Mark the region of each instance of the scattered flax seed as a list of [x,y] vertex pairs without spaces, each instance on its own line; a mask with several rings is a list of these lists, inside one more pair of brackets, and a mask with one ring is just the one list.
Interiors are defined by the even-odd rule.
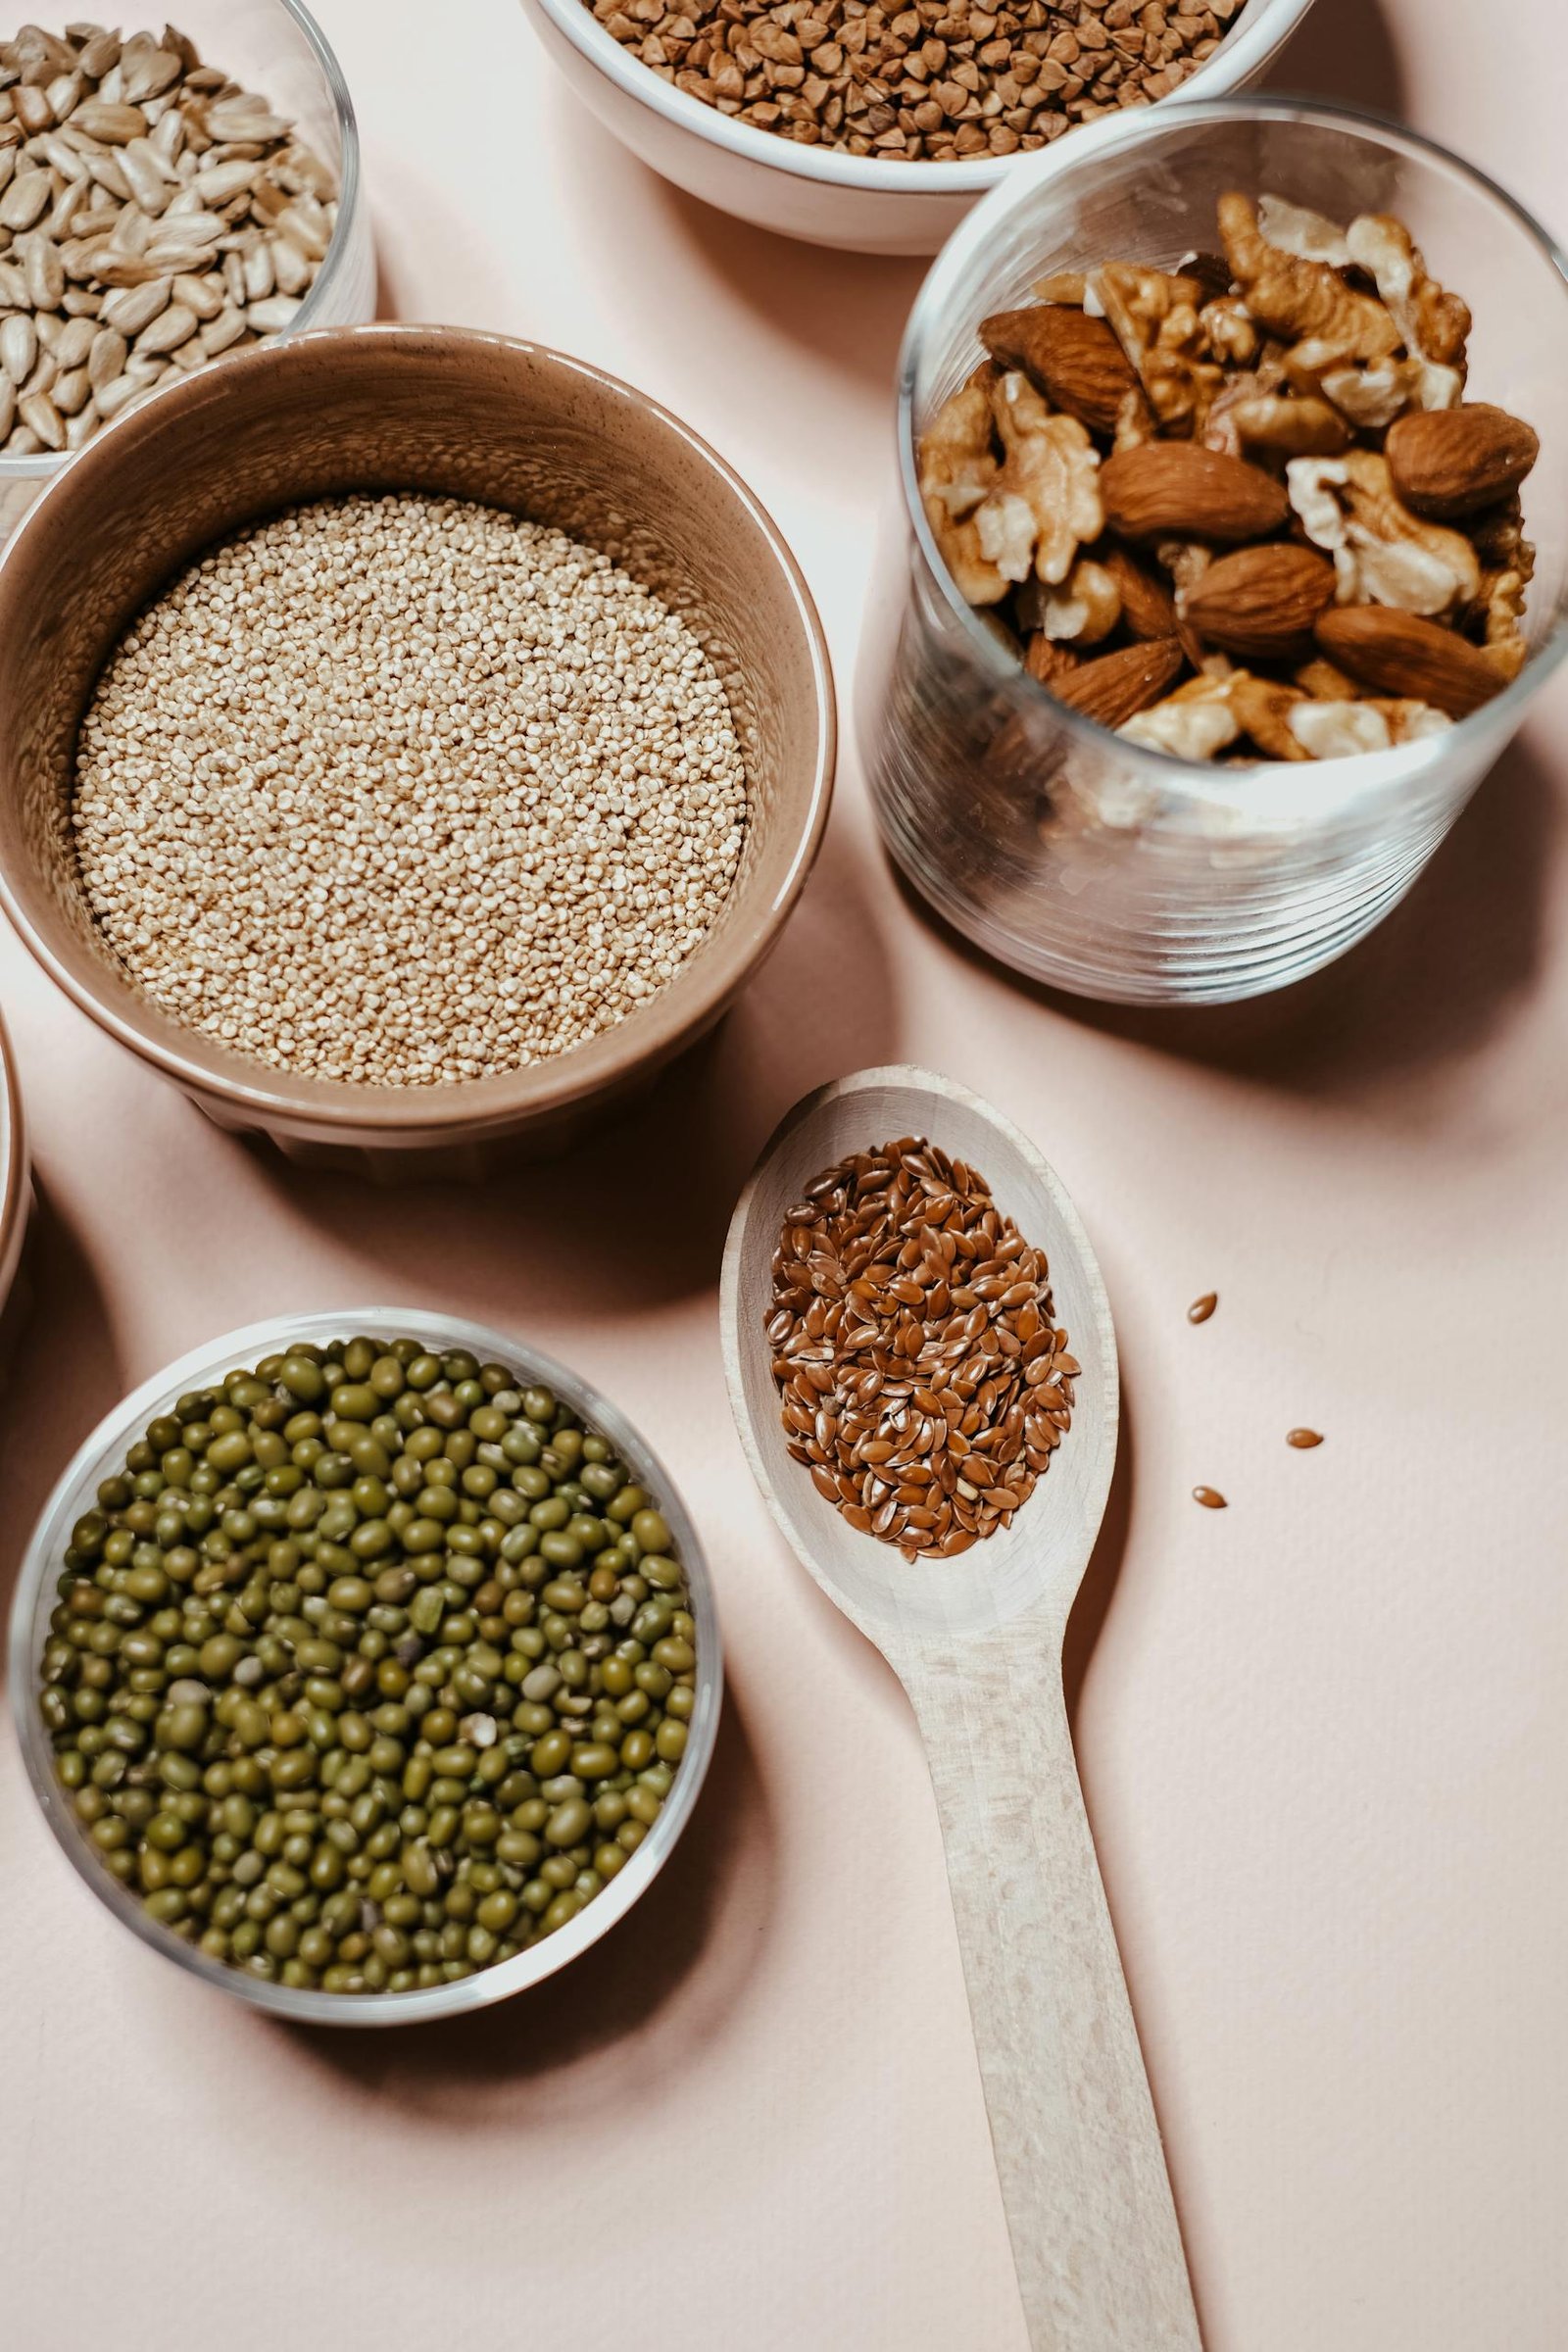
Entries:
[[1302,1427],[1293,1428],[1287,1435],[1287,1444],[1294,1448],[1306,1449],[1314,1448],[1323,1443],[1322,1435],[1314,1430]]
[[72,816],[81,882],[103,937],[133,982],[172,1016],[241,1054],[312,1078],[404,1087],[459,1082],[516,1069],[586,1043],[636,1011],[669,982],[714,922],[737,873],[746,820],[745,769],[723,685],[692,628],[608,556],[550,527],[473,503],[425,497],[360,495],[303,507],[239,532],[207,552],[148,607],[110,657],[81,726]]
[[1193,1490],[1193,1498],[1204,1508],[1212,1510],[1224,1509],[1228,1506],[1226,1497],[1211,1487],[1200,1485]]
[[1194,1326],[1206,1322],[1213,1313],[1218,1303],[1218,1293],[1210,1292],[1200,1297],[1191,1303],[1187,1311],[1187,1318]]
[[906,1137],[849,1157],[817,1178],[786,1216],[772,1265],[772,1295],[766,1325],[790,1454],[853,1527],[898,1546],[906,1557],[954,1557],[1007,1525],[1045,1471],[1069,1423],[1077,1364],[1055,1320],[1047,1260],[997,1207],[984,1177],[921,1138]]

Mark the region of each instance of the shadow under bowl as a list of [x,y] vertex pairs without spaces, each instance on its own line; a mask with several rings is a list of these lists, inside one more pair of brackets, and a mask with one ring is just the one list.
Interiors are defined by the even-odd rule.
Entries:
[[[614,1103],[648,1088],[660,1070],[714,1024],[774,945],[811,867],[826,824],[837,742],[830,662],[813,602],[786,543],[750,491],[698,435],[641,393],[571,357],[503,337],[463,330],[377,324],[301,336],[245,354],[160,394],[90,443],[33,509],[0,563],[0,705],[14,715],[0,743],[0,901],[38,962],[99,1025],[182,1088],[221,1127],[268,1135],[292,1156],[387,1175],[478,1174],[499,1152],[533,1157],[564,1149]],[[78,723],[107,657],[145,603],[215,540],[290,506],[351,492],[411,492],[477,501],[556,526],[611,555],[695,629],[724,685],[747,767],[750,820],[739,874],[711,931],[671,981],[627,1019],[577,1049],[514,1071],[434,1087],[373,1087],[287,1074],[234,1053],[168,1016],[132,984],[97,932],[76,870],[70,816]]]
[[[495,1329],[424,1308],[353,1307],[276,1317],[221,1335],[152,1376],[104,1418],[67,1466],[45,1506],[24,1558],[11,1614],[9,1677],[12,1711],[33,1793],[56,1839],[91,1892],[145,1943],[209,1984],[296,2025],[374,2027],[426,2023],[488,2006],[552,1976],[594,1944],[630,1910],[663,1866],[693,1813],[714,1747],[723,1693],[721,1643],[713,1591],[695,1524],[662,1462],[619,1410],[567,1366]],[[516,1374],[519,1385],[546,1386],[606,1440],[666,1518],[686,1579],[696,1625],[696,1698],[685,1750],[654,1826],[619,1873],[567,1923],[515,1957],[441,1986],[400,1993],[357,1994],[285,1986],[206,1954],[152,1918],[99,1861],[55,1773],[51,1742],[38,1712],[39,1667],[57,1598],[56,1583],[75,1520],[94,1506],[98,1483],[122,1469],[126,1448],[181,1396],[263,1359],[287,1341],[317,1344],[361,1334],[389,1343],[406,1335],[442,1351],[463,1349]]]

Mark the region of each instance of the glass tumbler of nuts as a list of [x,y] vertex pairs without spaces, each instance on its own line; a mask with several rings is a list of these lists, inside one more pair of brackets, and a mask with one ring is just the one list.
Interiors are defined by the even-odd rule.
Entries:
[[1268,991],[1315,970],[1358,941],[1410,887],[1568,645],[1568,269],[1545,235],[1507,196],[1443,150],[1394,125],[1322,106],[1230,99],[1121,116],[1093,125],[1014,174],[968,218],[938,260],[915,305],[901,363],[899,497],[878,559],[858,685],[858,733],[880,823],[896,863],[937,911],[984,950],[1042,982],[1120,1002],[1223,1002]]

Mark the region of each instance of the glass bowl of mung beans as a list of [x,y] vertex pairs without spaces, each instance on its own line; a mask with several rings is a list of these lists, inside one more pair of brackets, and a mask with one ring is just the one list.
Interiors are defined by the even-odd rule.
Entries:
[[210,1984],[295,2023],[383,2026],[464,2013],[507,1996],[563,1968],[623,1916],[653,1880],[690,1818],[712,1751],[722,1694],[720,1636],[700,1539],[667,1472],[617,1408],[563,1364],[491,1329],[431,1311],[365,1307],[280,1317],[228,1333],[155,1374],[101,1422],[61,1477],[33,1534],[19,1581],[11,1631],[11,1698],[31,1785],[50,1828],[85,1884],[143,1940]]

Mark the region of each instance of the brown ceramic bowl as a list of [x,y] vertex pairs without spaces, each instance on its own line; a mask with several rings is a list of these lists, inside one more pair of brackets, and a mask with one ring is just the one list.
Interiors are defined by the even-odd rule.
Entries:
[[31,1199],[27,1143],[15,1063],[5,1026],[0,1021],[0,1308],[3,1308],[19,1269]]
[[[220,1126],[269,1134],[291,1155],[392,1173],[477,1170],[503,1145],[534,1155],[564,1148],[606,1107],[639,1090],[717,1020],[773,946],[811,866],[828,815],[837,732],[830,666],[816,609],[786,544],[749,490],[700,438],[647,397],[580,362],[533,345],[456,329],[374,325],[297,336],[192,375],[104,431],[66,468],[24,520],[0,564],[0,901],[34,956],[84,1011],[188,1093]],[[667,987],[614,1029],[566,1054],[507,1075],[428,1088],[391,1089],[286,1076],[186,1029],[137,993],[96,936],[75,874],[67,815],[78,721],[104,661],[137,609],[213,539],[293,503],[350,490],[401,490],[472,498],[552,523],[611,552],[682,612],[705,642],[726,686],[747,760],[753,814],[740,873],[714,930]]]

